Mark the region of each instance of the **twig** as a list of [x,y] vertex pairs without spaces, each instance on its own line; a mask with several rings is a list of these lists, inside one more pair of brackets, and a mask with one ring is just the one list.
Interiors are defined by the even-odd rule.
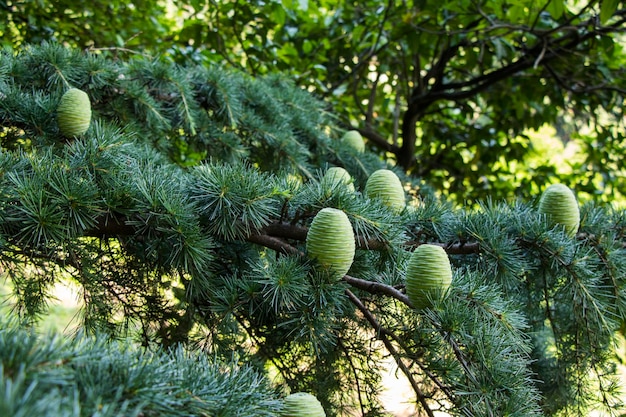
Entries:
[[376,332],[378,338],[382,341],[386,348],[392,356],[399,367],[407,378],[416,395],[419,402],[422,406],[424,410],[429,417],[434,417],[434,413],[430,408],[426,400],[426,397],[417,383],[410,370],[402,360],[399,354],[387,336],[385,332],[381,332],[381,326],[373,315],[362,302],[359,298],[354,295],[348,288],[344,291],[351,301],[361,312],[374,329]]
[[465,254],[475,254],[480,252],[480,246],[479,242],[467,242],[447,243],[449,244],[438,242],[423,242],[409,241],[405,242],[405,246],[413,248],[427,243],[434,245],[440,246],[449,254],[454,254],[458,255]]
[[87,50],[92,52],[95,51],[111,51],[118,52],[118,51],[132,54],[139,55],[146,58],[152,58],[152,56],[146,53],[136,50],[124,47],[91,47]]
[[362,415],[366,415],[365,407],[362,398],[362,389],[360,385],[358,373],[352,357],[344,343],[343,343],[341,338],[338,337],[338,344],[345,356],[352,370],[358,395],[358,399]]
[[354,287],[365,291],[372,294],[381,294],[390,296],[400,301],[413,309],[414,306],[405,294],[393,287],[382,283],[356,278],[348,275],[344,275],[343,280]]
[[263,234],[251,234],[245,239],[249,242],[262,245],[263,246],[274,250],[279,253],[297,255],[304,255],[301,251],[278,238]]
[[533,69],[538,69],[536,68],[540,65],[539,64],[544,57],[547,49],[547,41],[544,37],[543,42],[544,45],[540,53],[534,62],[533,67]]

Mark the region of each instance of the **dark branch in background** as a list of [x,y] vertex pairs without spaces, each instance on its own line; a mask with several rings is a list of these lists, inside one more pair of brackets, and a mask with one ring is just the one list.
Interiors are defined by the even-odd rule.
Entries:
[[[399,165],[408,171],[415,163],[415,150],[416,140],[415,125],[424,115],[429,107],[435,102],[448,100],[453,101],[464,100],[474,96],[497,83],[523,71],[540,66],[545,67],[547,63],[563,55],[570,54],[577,47],[585,42],[602,34],[623,31],[625,10],[621,10],[615,14],[621,18],[611,25],[606,27],[595,28],[597,18],[593,17],[573,27],[570,23],[548,31],[537,31],[527,28],[526,33],[537,37],[537,42],[533,47],[526,50],[517,60],[490,72],[481,74],[464,81],[446,83],[442,82],[446,66],[466,41],[448,46],[440,55],[439,59],[425,76],[425,81],[432,79],[436,81],[429,90],[415,88],[408,100],[407,109],[404,115],[402,125],[402,134],[403,142],[400,150],[396,155]],[[555,38],[550,37],[553,33],[569,29],[567,33]],[[429,85],[423,82],[418,85]]]
[[361,135],[369,141],[373,143],[377,148],[396,154],[400,152],[400,147],[396,145],[391,143],[384,137],[367,125],[365,128],[361,128],[357,129]]
[[412,241],[404,243],[407,247],[414,248],[427,243],[440,246],[450,255],[463,255],[476,254],[480,252],[480,244],[477,242],[463,242],[453,243],[427,242],[410,242]]
[[575,94],[582,94],[591,93],[595,91],[612,91],[626,96],[626,89],[621,88],[605,83],[595,85],[587,86],[583,84],[582,79],[573,84],[571,79],[566,81],[549,65],[544,65],[544,66],[548,72],[559,86],[565,91],[571,92]]
[[390,11],[393,6],[393,1],[389,0],[384,12],[382,19],[378,22],[376,30],[376,39],[372,46],[357,57],[357,62],[354,67],[347,71],[334,82],[332,84],[321,96],[322,98],[327,99],[340,86],[347,80],[352,77],[357,77],[360,70],[367,67],[370,63],[371,59],[380,53],[384,49],[394,44],[391,41],[381,42],[382,37],[383,39],[384,26],[390,15]]
[[134,227],[128,225],[126,216],[113,213],[107,213],[97,219],[96,225],[92,228],[85,231],[84,236],[101,238],[111,236],[131,236],[136,234],[136,231]]

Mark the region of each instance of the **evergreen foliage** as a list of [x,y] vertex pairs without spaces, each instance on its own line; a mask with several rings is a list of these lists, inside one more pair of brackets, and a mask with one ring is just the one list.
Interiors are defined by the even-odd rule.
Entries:
[[168,351],[145,352],[122,342],[113,342],[105,337],[88,337],[83,335],[70,340],[53,337],[42,338],[27,330],[20,328],[17,321],[3,321],[0,330],[0,370],[3,376],[0,380],[0,414],[4,416],[75,416],[196,416],[203,415],[274,416],[281,407],[281,403],[262,377],[249,367],[241,367],[233,362],[214,361],[208,355],[188,352],[181,348]]
[[[52,285],[67,275],[80,285],[84,302],[83,322],[88,332],[136,338],[146,347],[184,344],[216,359],[216,368],[201,354],[186,355],[179,350],[153,356],[85,339],[61,345],[43,345],[3,359],[2,381],[7,407],[42,407],[90,413],[102,403],[112,408],[97,410],[103,415],[198,415],[198,399],[221,407],[225,398],[233,398],[219,415],[248,415],[246,409],[270,416],[276,405],[254,374],[231,363],[226,377],[217,372],[233,358],[269,375],[284,392],[313,392],[329,414],[385,415],[378,397],[385,357],[390,356],[413,388],[417,407],[430,417],[438,410],[462,416],[586,416],[591,407],[613,411],[618,404],[615,364],[616,333],[626,317],[625,264],[626,218],[623,212],[589,203],[582,206],[578,233],[573,237],[538,211],[536,196],[514,203],[484,202],[477,210],[453,206],[370,152],[357,152],[340,140],[343,133],[322,103],[280,76],[254,78],[216,66],[181,66],[133,55],[121,60],[48,44],[0,54],[0,271],[13,281],[20,317],[32,321],[45,312]],[[338,282],[306,252],[306,234],[316,213],[326,206],[344,211],[356,235],[356,256],[348,273]],[[422,311],[416,310],[404,292],[405,272],[413,248],[424,243],[441,245],[450,257],[454,277],[447,295]],[[68,140],[57,129],[55,110],[62,95],[70,86],[86,91],[92,102],[92,125],[84,135]],[[400,212],[363,193],[368,175],[383,168],[395,171],[407,189],[408,205]],[[355,192],[337,183],[330,186],[321,179],[329,166],[342,166],[354,179]],[[35,343],[28,334],[7,328],[0,335],[23,338],[12,350]],[[253,390],[235,388],[239,377]],[[68,360],[71,367],[53,366]]]

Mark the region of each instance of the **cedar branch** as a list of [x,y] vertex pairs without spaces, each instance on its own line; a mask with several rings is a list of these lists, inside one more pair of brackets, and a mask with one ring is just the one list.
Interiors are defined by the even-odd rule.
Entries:
[[371,312],[356,295],[346,288],[345,292],[349,299],[359,310],[374,329],[376,332],[377,336],[383,343],[396,362],[398,366],[406,376],[418,399],[424,410],[429,417],[434,417],[434,413],[430,408],[426,400],[426,397],[422,391],[407,365],[403,361],[400,355],[387,335],[384,331],[382,331],[383,328]]

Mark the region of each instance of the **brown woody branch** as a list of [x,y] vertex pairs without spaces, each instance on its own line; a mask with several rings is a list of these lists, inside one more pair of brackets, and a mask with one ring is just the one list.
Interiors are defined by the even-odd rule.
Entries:
[[361,135],[367,139],[374,144],[377,148],[396,154],[400,151],[400,147],[396,145],[391,143],[384,137],[374,130],[367,124],[366,127],[357,129]]
[[381,283],[362,279],[346,275],[343,278],[344,281],[354,287],[372,294],[381,294],[390,296],[400,301],[413,309],[413,305],[406,295],[399,290],[391,286]]
[[[309,228],[284,222],[274,222],[249,235],[246,240],[252,243],[259,244],[284,254],[302,254],[298,249],[288,243],[287,240],[305,241]],[[114,213],[107,213],[100,217],[94,227],[85,231],[83,236],[95,237],[124,236],[131,236],[137,233],[136,228],[129,224],[125,216]],[[433,243],[441,246],[450,254],[467,254],[478,253],[480,249],[477,242],[445,243]],[[388,247],[388,243],[374,239],[366,239],[361,236],[356,236],[356,242],[357,248],[371,250],[384,250]],[[409,241],[404,244],[408,248],[414,248],[426,242]]]
[[[279,238],[291,239],[305,242],[308,228],[302,226],[276,222],[268,225],[261,229],[259,233]],[[458,242],[456,243],[432,243],[443,247],[448,254],[471,254],[480,252],[480,247],[478,242]],[[366,239],[361,236],[357,236],[356,241],[357,247],[361,249],[376,250],[383,250],[388,247],[388,243],[374,239]],[[407,241],[404,245],[409,248],[414,248],[427,242]]]
[[279,253],[287,255],[305,255],[296,248],[290,245],[286,242],[278,238],[264,234],[251,234],[247,239],[248,242],[255,243],[273,250]]
[[131,236],[136,234],[136,229],[127,223],[127,218],[123,215],[112,213],[106,213],[99,218],[95,226],[85,231],[83,236],[94,237],[99,237],[101,238],[111,236]]

